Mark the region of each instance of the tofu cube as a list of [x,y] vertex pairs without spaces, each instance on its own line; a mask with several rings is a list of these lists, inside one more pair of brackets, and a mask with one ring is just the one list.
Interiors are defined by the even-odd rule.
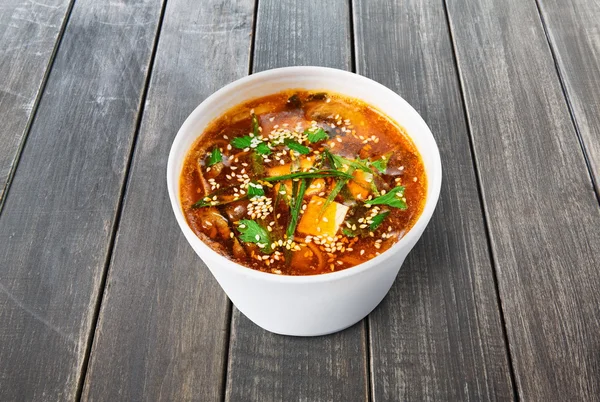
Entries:
[[323,211],[323,206],[325,205],[326,199],[314,195],[310,200],[304,213],[301,218],[297,228],[298,232],[307,235],[331,237],[335,236],[343,222],[350,207],[332,201]]

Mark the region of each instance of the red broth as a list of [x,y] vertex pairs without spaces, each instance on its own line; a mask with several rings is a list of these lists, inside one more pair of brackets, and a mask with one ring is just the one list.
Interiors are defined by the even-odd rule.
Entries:
[[199,238],[217,252],[242,265],[264,272],[287,275],[310,275],[342,270],[364,262],[382,253],[406,234],[414,224],[423,210],[427,188],[427,182],[422,161],[416,148],[403,129],[386,116],[364,102],[334,93],[289,90],[240,104],[213,121],[194,143],[186,157],[181,175],[180,190],[183,211],[189,225]]

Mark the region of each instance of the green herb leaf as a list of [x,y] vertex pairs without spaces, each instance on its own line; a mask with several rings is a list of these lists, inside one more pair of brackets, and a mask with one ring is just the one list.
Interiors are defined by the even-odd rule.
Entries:
[[375,199],[365,201],[365,205],[373,205],[377,204],[386,205],[404,210],[407,209],[407,203],[402,199],[405,188],[402,186],[397,186],[388,192],[384,195],[374,198]]
[[248,183],[247,193],[248,197],[248,198],[252,198],[257,197],[264,196],[265,194],[263,187],[261,184],[252,181]]
[[352,238],[357,236],[357,234],[353,232],[349,229],[345,227],[342,228],[342,233],[348,237]]
[[297,172],[279,176],[275,176],[267,177],[261,179],[268,182],[275,182],[284,180],[295,179],[306,179],[325,178],[330,177],[352,179],[352,176],[346,173],[335,170],[329,169],[320,170],[305,172]]
[[383,174],[386,171],[389,160],[390,156],[391,157],[392,153],[391,152],[384,155],[379,159],[371,162],[370,165],[376,168],[379,172]]
[[262,142],[261,143],[257,145],[255,149],[258,154],[264,155],[268,155],[272,153],[271,149],[269,147],[266,143]]
[[380,173],[385,173],[385,172],[387,168],[387,161],[385,160],[380,159],[372,162],[371,161],[371,165],[377,169]]
[[263,253],[269,254],[273,252],[271,245],[271,240],[268,231],[261,226],[254,220],[241,220],[238,224],[237,229],[240,233],[240,239],[247,243],[255,243],[260,249]]
[[237,137],[232,139],[231,144],[234,147],[240,149],[244,149],[250,147],[250,146],[252,142],[252,137],[248,135],[249,136]]
[[207,164],[209,167],[214,165],[222,161],[222,154],[219,148],[215,147],[212,151],[209,157]]
[[370,225],[370,230],[373,231],[377,229],[383,222],[385,219],[390,213],[390,211],[386,211],[379,214],[372,218],[372,222]]
[[309,142],[314,143],[324,140],[326,140],[329,138],[326,132],[323,128],[320,128],[313,132],[307,130],[304,132],[308,137]]
[[292,150],[304,155],[309,153],[310,152],[310,148],[306,147],[295,141],[294,140],[286,139],[284,142],[287,147]]

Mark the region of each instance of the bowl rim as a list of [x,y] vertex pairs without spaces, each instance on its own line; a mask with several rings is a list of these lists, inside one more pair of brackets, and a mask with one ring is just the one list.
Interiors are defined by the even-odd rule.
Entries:
[[[398,250],[413,241],[416,243],[430,220],[437,204],[441,188],[442,174],[441,160],[438,146],[430,129],[417,111],[401,96],[387,87],[373,80],[355,73],[328,67],[310,66],[293,66],[272,69],[252,74],[234,81],[222,87],[210,95],[193,110],[181,126],[174,139],[169,153],[167,165],[167,187],[173,212],[180,227],[185,237],[197,254],[198,247],[205,252],[213,255],[211,260],[216,260],[220,265],[219,269],[236,270],[235,274],[239,274],[256,279],[294,284],[328,282],[358,275],[386,261],[396,255]],[[426,151],[432,153],[432,175],[427,177],[428,190],[424,208],[416,222],[403,237],[388,249],[379,255],[360,264],[338,271],[328,273],[309,275],[283,275],[260,271],[247,267],[229,259],[215,251],[201,240],[191,229],[185,220],[179,198],[179,181],[173,182],[173,171],[175,167],[175,155],[182,146],[183,139],[194,123],[210,105],[228,93],[255,81],[261,81],[275,79],[290,74],[315,74],[327,76],[337,75],[377,88],[394,96],[399,103],[414,117],[416,125],[421,126],[422,131],[421,135],[429,137],[432,148]],[[230,109],[251,99],[251,98],[241,100]],[[415,144],[420,153],[425,152]],[[411,135],[407,132],[408,137],[412,139]],[[176,172],[178,178],[181,172]],[[389,115],[381,110],[384,114]]]

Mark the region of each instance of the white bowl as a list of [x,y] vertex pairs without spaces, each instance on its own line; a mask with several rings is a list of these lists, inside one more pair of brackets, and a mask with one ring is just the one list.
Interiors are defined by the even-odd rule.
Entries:
[[[274,333],[299,336],[314,336],[332,333],[348,327],[361,320],[377,306],[388,292],[405,258],[422,234],[434,211],[440,191],[442,170],[438,148],[429,128],[416,111],[401,97],[389,89],[367,78],[341,70],[318,67],[288,67],[265,71],[237,80],[214,93],[198,106],[185,121],[174,140],[169,156],[167,170],[168,190],[175,216],[187,240],[209,269],[235,306],[254,323]],[[428,183],[425,207],[417,222],[404,237],[384,253],[362,264],[337,272],[308,276],[287,276],[261,272],[237,264],[214,251],[197,237],[187,224],[183,214],[179,194],[179,181],[185,155],[210,122],[232,107],[250,99],[268,95],[290,88],[331,91],[360,99],[382,111],[404,128],[420,152],[425,167]]]

